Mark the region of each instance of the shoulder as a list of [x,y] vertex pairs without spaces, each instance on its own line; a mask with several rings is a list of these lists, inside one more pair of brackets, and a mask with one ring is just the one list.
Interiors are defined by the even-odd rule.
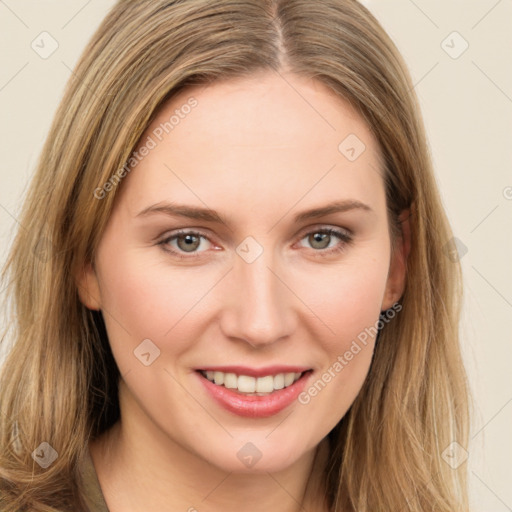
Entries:
[[89,446],[88,446],[79,467],[79,470],[85,494],[86,502],[91,511],[98,512],[109,512],[103,495],[91,454]]

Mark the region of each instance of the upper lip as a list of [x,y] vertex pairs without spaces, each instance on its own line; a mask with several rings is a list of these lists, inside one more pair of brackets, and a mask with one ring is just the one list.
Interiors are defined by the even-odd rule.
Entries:
[[237,365],[235,366],[204,366],[195,370],[200,371],[219,371],[225,373],[234,373],[238,375],[244,375],[256,377],[261,377],[269,375],[276,375],[282,373],[302,373],[313,368],[303,366],[275,365],[258,368],[254,368]]

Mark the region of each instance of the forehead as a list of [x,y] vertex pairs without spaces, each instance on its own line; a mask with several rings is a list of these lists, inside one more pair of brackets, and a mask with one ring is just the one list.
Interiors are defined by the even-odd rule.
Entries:
[[221,209],[223,203],[265,209],[270,205],[291,206],[299,200],[336,199],[352,196],[373,203],[383,200],[383,186],[378,144],[363,118],[345,101],[320,82],[289,74],[267,72],[247,78],[232,79],[184,89],[164,104],[142,138],[139,147],[152,146],[140,159],[123,184],[130,211],[147,206],[147,202],[178,199],[198,205]]
[[[325,147],[336,150],[341,139],[350,133],[356,133],[367,146],[373,146],[375,142],[365,122],[356,110],[347,102],[321,82],[288,73],[263,72],[252,76],[214,82],[210,85],[189,87],[170,99],[161,109],[146,134],[150,134],[174,117],[171,124],[176,123],[170,132],[163,133],[162,137],[169,139],[182,135],[182,142],[194,142],[192,135],[202,137],[205,148],[216,147],[219,142],[246,149],[262,147],[271,148]],[[197,101],[197,106],[192,109],[186,108],[192,97]]]

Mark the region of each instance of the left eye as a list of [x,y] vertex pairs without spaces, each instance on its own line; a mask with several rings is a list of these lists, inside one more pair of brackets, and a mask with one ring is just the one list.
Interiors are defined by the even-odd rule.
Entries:
[[[347,232],[331,228],[323,228],[310,231],[301,237],[301,241],[307,239],[313,249],[317,249],[315,252],[322,256],[343,250],[347,244],[351,244],[352,236]],[[159,245],[163,246],[164,250],[173,254],[180,258],[194,257],[196,253],[200,253],[205,251],[196,251],[201,245],[201,239],[207,240],[211,244],[207,236],[195,231],[179,231],[159,242]],[[329,246],[334,237],[338,239],[339,243],[333,246]],[[183,256],[188,252],[192,256]],[[170,243],[176,242],[176,246]]]
[[[311,231],[304,236],[301,240],[307,239],[310,244],[316,249],[320,249],[320,254],[329,254],[343,250],[346,244],[348,244],[353,240],[350,234],[346,232],[331,228],[324,228]],[[329,247],[329,242],[333,240],[333,236],[343,243]]]

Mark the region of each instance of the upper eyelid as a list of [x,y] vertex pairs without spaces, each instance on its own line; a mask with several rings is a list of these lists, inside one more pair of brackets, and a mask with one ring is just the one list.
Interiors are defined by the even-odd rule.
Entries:
[[[300,240],[309,234],[316,231],[329,230],[339,231],[346,234],[347,237],[352,238],[354,235],[353,231],[345,227],[335,226],[328,224],[315,224],[315,225],[306,227],[299,231],[294,237],[295,238],[299,237]],[[199,235],[215,245],[215,241],[211,240],[211,236],[199,229],[193,228],[181,228],[169,234],[167,234],[160,238],[160,243],[164,243],[175,239],[177,236],[190,234]],[[336,237],[336,232],[332,234]]]
[[[203,231],[202,229],[190,227],[191,228],[179,228],[175,230],[172,230],[158,237],[158,239],[163,240],[167,239],[172,238],[181,234],[198,234],[208,239],[212,237],[207,231]],[[336,226],[329,224],[315,224],[315,225],[306,227],[301,229],[293,236],[296,237],[302,234],[308,234],[313,231],[318,230],[324,230],[331,229],[341,231],[346,233],[351,236],[354,234],[352,230],[346,227]]]

